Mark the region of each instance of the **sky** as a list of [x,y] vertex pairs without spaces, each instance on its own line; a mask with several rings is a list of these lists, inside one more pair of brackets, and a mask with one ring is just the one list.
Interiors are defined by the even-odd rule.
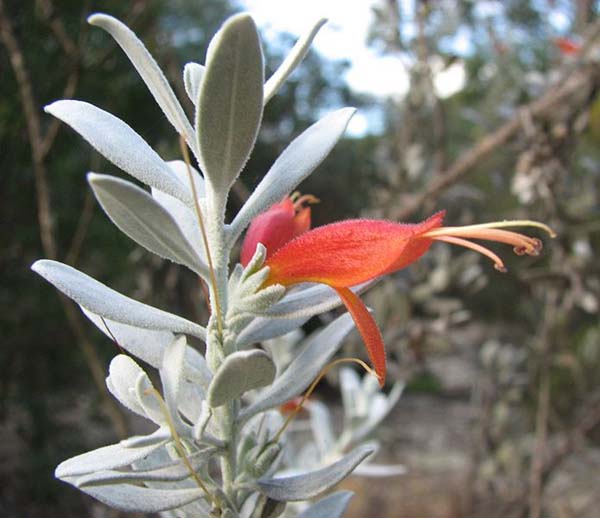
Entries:
[[[372,5],[382,4],[384,0],[238,0],[241,6],[248,10],[257,23],[266,39],[275,39],[277,33],[286,32],[298,36],[307,32],[317,20],[323,17],[328,18],[328,22],[320,31],[312,46],[325,58],[349,60],[350,67],[346,75],[347,84],[357,92],[370,94],[380,99],[389,98],[401,99],[407,92],[409,85],[408,76],[398,57],[389,55],[383,57],[367,45],[367,37],[373,18]],[[439,97],[446,98],[461,90],[465,83],[465,69],[460,59],[446,69],[441,62],[432,64],[434,86]],[[359,136],[368,133],[378,133],[381,129],[381,116],[372,111],[360,111],[354,116],[348,129],[348,134]],[[449,49],[459,56],[468,54],[472,49],[471,34],[457,23],[457,30],[448,40]],[[548,9],[548,0],[539,0],[547,11],[549,26],[559,33],[568,27],[569,19],[561,8]],[[496,17],[503,8],[502,2],[495,0],[479,0],[476,6],[479,18]],[[415,0],[400,0],[402,12],[410,17],[414,10]],[[415,30],[412,22],[401,27],[405,35]]]
[[[324,57],[332,59],[350,60],[350,67],[346,76],[347,84],[357,92],[370,94],[382,99],[389,97],[401,98],[406,94],[409,84],[408,77],[398,57],[380,55],[372,48],[368,47],[366,42],[373,16],[371,7],[377,1],[369,0],[240,0],[240,4],[248,10],[262,31],[267,40],[274,39],[277,33],[286,32],[298,36],[307,32],[317,19],[324,17],[328,19],[328,23],[321,29],[312,46]],[[439,95],[446,97],[459,90],[464,82],[464,68],[458,63],[434,79]],[[350,135],[360,135],[377,132],[381,125],[375,113],[359,112],[353,118],[348,129]],[[403,0],[406,9],[412,9],[413,1]]]

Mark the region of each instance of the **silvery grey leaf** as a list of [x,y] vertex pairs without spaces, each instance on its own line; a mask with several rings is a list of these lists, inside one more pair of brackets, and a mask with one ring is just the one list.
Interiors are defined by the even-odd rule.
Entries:
[[209,384],[202,385],[197,382],[193,382],[186,380],[181,383],[180,390],[180,395],[177,402],[177,406],[180,412],[186,417],[189,422],[194,423],[199,419],[202,403],[205,399],[206,395],[206,389]]
[[188,188],[175,177],[167,165],[151,147],[126,123],[109,113],[88,103],[75,100],[61,100],[48,105],[44,109],[73,128],[99,152],[111,162],[121,169],[147,185],[152,186],[177,198],[183,202],[190,205],[194,202]]
[[[255,295],[268,278],[269,272],[269,268],[263,268],[247,276],[245,270],[241,277],[237,292],[237,295],[241,297],[246,297]],[[261,248],[265,248],[261,244]]]
[[369,463],[365,463],[360,465],[354,470],[354,474],[358,476],[363,476],[375,478],[390,477],[403,475],[407,473],[407,469],[405,466],[397,464],[389,465],[385,465]]
[[232,292],[237,289],[239,283],[241,279],[242,274],[244,270],[243,266],[239,263],[236,263],[232,271],[228,280],[228,292]]
[[339,371],[340,391],[341,393],[345,417],[351,420],[360,416],[357,406],[357,401],[360,397],[361,379],[355,370],[349,367],[342,366]]
[[284,335],[301,326],[311,317],[307,316],[296,319],[274,319],[263,317],[254,318],[239,334],[236,342],[239,349],[241,349],[260,342]]
[[398,382],[393,387],[388,396],[378,393],[370,398],[368,404],[368,413],[367,418],[363,424],[352,432],[352,442],[359,442],[372,432],[383,420],[397,403],[404,389],[405,384]]
[[244,166],[255,143],[262,117],[263,103],[263,58],[257,29],[251,17],[246,14],[239,14],[228,19],[210,43],[203,79],[201,83],[196,120],[196,125],[202,169],[215,191],[221,193],[224,199],[226,193]]
[[60,463],[55,470],[55,476],[61,479],[84,475],[95,471],[115,469],[127,466],[138,460],[147,456],[157,449],[163,446],[165,440],[155,436],[155,442],[141,447],[128,447],[119,443],[99,448],[71,458]]
[[300,353],[282,374],[278,376],[271,386],[261,392],[255,401],[240,412],[240,420],[244,421],[259,412],[280,405],[298,395],[306,389],[339,348],[343,340],[353,327],[353,322],[349,314],[344,314],[337,318],[323,329],[309,338]]
[[332,494],[324,498],[313,504],[299,515],[298,518],[342,518],[354,493],[350,491],[341,491]]
[[192,436],[195,440],[199,442],[202,438],[213,416],[213,412],[206,400],[202,400],[198,406],[195,412],[195,416],[193,420],[194,424],[192,432]]
[[198,500],[172,510],[164,511],[158,515],[162,518],[186,518],[190,517],[199,518],[213,518],[210,516],[211,510],[211,506],[204,500]]
[[144,417],[148,417],[143,406],[141,405],[132,389],[136,384],[140,376],[144,377],[147,388],[151,388],[152,384],[146,374],[136,362],[128,356],[123,354],[119,354],[112,359],[109,368],[109,375],[106,379],[107,386],[112,395],[122,404],[131,411]]
[[98,486],[87,486],[79,489],[105,504],[121,511],[154,513],[179,507],[204,497],[204,492],[200,489],[160,489],[148,488],[126,484]]
[[211,407],[218,407],[240,396],[248,391],[262,387],[271,383],[276,375],[275,366],[268,354],[261,350],[255,350],[235,352],[226,357],[213,378],[207,393],[207,401]]
[[285,81],[305,57],[310,48],[312,42],[320,29],[328,20],[323,18],[315,22],[310,31],[299,39],[279,67],[267,81],[264,86],[264,105],[277,93]]
[[163,363],[160,372],[161,379],[165,401],[170,414],[173,419],[177,421],[178,415],[177,403],[183,379],[185,356],[187,345],[185,336],[178,336],[166,349],[163,359]]
[[180,229],[178,224],[166,209],[153,198],[149,193],[130,182],[112,176],[89,173],[88,180],[97,199],[108,216],[121,231],[140,245],[161,257],[186,266],[206,279],[208,278],[208,268],[206,264],[197,254]]
[[[291,291],[278,302],[265,311],[265,316],[273,318],[297,318],[308,317],[328,311],[337,307],[342,304],[341,300],[335,291],[327,285],[318,285],[304,284],[299,287]],[[358,294],[374,284],[378,280],[377,279],[352,287],[352,291]]]
[[232,303],[232,310],[242,313],[249,313],[259,315],[263,313],[284,296],[286,289],[284,286],[277,284],[259,290],[255,294],[244,297],[240,293],[240,299],[236,301],[235,306]]
[[159,330],[165,330],[193,335],[204,340],[206,336],[205,328],[180,317],[126,297],[85,274],[69,266],[56,261],[48,260],[39,260],[34,263],[31,268],[58,289],[81,306],[98,315],[119,322],[148,329]]
[[186,116],[169,83],[154,59],[144,45],[130,29],[116,18],[103,14],[94,14],[87,19],[89,23],[102,28],[110,34],[124,51],[146,84],[151,93],[169,121],[180,134],[184,136],[193,150],[195,145],[194,133],[189,121]]
[[[168,331],[152,330],[137,327],[101,317],[81,306],[82,313],[91,321],[111,340],[116,340],[119,346],[134,356],[158,369],[162,365],[164,353],[167,347],[174,340],[174,334]],[[203,386],[207,386],[212,376],[203,357],[194,347],[188,346],[186,351],[185,378],[193,381]]]
[[197,104],[200,85],[205,69],[203,65],[193,62],[189,62],[184,67],[184,71],[183,76],[185,89],[188,96],[195,106]]
[[292,192],[298,184],[311,174],[314,170],[326,157],[342,135],[355,110],[351,108],[344,108],[331,113],[321,119],[306,130],[293,141],[289,145],[277,159],[238,213],[231,224],[229,231],[229,241],[232,245],[254,217],[260,214]]
[[164,407],[161,403],[162,396],[154,388],[148,376],[143,371],[132,384],[129,389],[134,397],[136,397],[144,412],[147,417],[161,427],[168,427],[168,418]]
[[326,405],[318,401],[306,401],[305,406],[310,414],[310,418],[314,441],[321,457],[325,458],[331,453],[335,446],[336,441],[335,434],[332,423],[331,415]]
[[277,368],[277,372],[281,372],[292,362],[299,352],[299,343],[305,338],[306,334],[301,328],[297,328],[279,337],[263,341],[262,344],[263,348],[268,352],[275,363]]
[[256,273],[263,268],[263,265],[267,255],[267,250],[265,246],[261,243],[257,243],[254,254],[246,266],[243,271],[242,277],[242,281],[244,281]]
[[262,493],[275,500],[286,501],[294,501],[310,499],[332,488],[349,475],[360,462],[373,453],[374,449],[369,445],[364,445],[356,448],[336,462],[324,468],[301,475],[280,478],[262,479],[257,481],[258,488]]
[[[188,466],[181,460],[177,460],[168,463],[158,468],[146,470],[129,470],[125,471],[109,470],[104,470],[98,471],[82,476],[76,480],[75,485],[79,487],[97,485],[102,485],[146,482],[150,481],[157,482],[179,481],[187,478],[191,476]],[[194,471],[198,471],[201,467],[207,463],[210,458],[217,451],[213,448],[207,447],[200,451],[189,455],[187,458]]]
[[[166,162],[169,167],[182,184],[186,186],[191,192],[191,188],[188,170],[188,166],[184,160],[173,160]],[[193,179],[196,192],[199,199],[205,198],[205,184],[204,179],[197,169],[190,165],[189,170]],[[189,210],[195,214],[194,207],[189,207]]]
[[[132,436],[119,442],[120,445],[127,448],[138,448],[148,446],[160,442],[165,442],[171,439],[170,429],[166,428],[160,428],[148,435],[138,436]],[[157,449],[152,453],[157,455]]]
[[[178,226],[192,248],[205,264],[207,264],[205,246],[201,236],[201,232],[195,207],[191,207],[185,204],[176,198],[153,187],[151,190],[152,197],[166,209]],[[196,191],[199,198],[199,203],[203,215],[206,214],[205,191],[204,180],[195,168],[190,168],[195,185]],[[190,182],[185,162],[177,160],[167,162],[168,165],[175,174],[182,184],[189,186]]]

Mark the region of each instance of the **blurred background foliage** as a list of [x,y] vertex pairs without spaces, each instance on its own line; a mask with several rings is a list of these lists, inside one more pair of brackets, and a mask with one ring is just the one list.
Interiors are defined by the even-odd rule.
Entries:
[[[229,209],[233,214],[288,141],[327,111],[342,106],[385,107],[381,134],[343,139],[318,172],[300,187],[322,199],[313,211],[315,225],[359,215],[416,221],[444,207],[451,225],[502,219],[537,219],[549,223],[559,234],[538,258],[507,258],[508,274],[501,275],[473,253],[438,245],[415,266],[379,284],[366,295],[382,327],[392,362],[391,375],[407,381],[408,391],[381,432],[388,460],[408,464],[410,474],[382,485],[359,482],[352,516],[517,516],[593,516],[600,501],[600,377],[600,271],[596,257],[600,244],[600,100],[600,46],[597,1],[416,1],[409,13],[404,2],[376,0],[370,42],[380,53],[401,57],[410,83],[407,95],[378,100],[352,92],[344,82],[345,62],[330,62],[313,51],[268,107],[257,147],[233,193]],[[85,171],[119,173],[73,133],[43,114],[42,106],[63,96],[84,99],[126,120],[166,159],[179,159],[178,141],[133,68],[108,35],[84,23],[89,12],[105,11],[125,21],[147,45],[184,101],[181,67],[188,61],[203,62],[208,40],[226,16],[240,9],[236,3],[217,0],[132,1],[0,0],[0,185],[2,345],[0,349],[0,516],[117,516],[52,478],[53,469],[62,459],[109,442],[128,428],[138,429],[101,390],[104,368],[116,349],[28,269],[40,257],[55,257],[138,299],[201,320],[206,318],[202,295],[195,276],[142,251],[109,224],[88,192]],[[465,83],[454,95],[441,97],[435,83],[440,73],[457,64],[465,71]],[[283,33],[264,50],[268,69],[272,72],[295,40]],[[557,34],[545,14],[550,9],[560,8],[570,22],[565,34]],[[457,33],[469,34],[468,51],[457,53],[450,42]],[[363,353],[358,338],[346,352]],[[564,51],[564,36],[579,49]]]

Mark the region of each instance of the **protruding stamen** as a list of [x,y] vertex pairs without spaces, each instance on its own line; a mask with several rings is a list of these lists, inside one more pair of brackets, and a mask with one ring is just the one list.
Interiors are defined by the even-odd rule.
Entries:
[[471,249],[488,257],[494,262],[495,269],[503,273],[507,271],[507,270],[501,258],[489,249],[481,245],[468,241],[469,240],[448,236],[440,236],[438,237],[433,237],[433,239],[465,247]]
[[543,223],[531,220],[505,220],[507,221],[502,221],[479,224],[470,225],[462,227],[441,227],[436,230],[444,230],[452,232],[457,229],[496,229],[503,228],[526,227],[533,227],[538,228],[546,232],[551,238],[555,238],[557,236],[556,232],[547,225]]
[[477,239],[493,241],[509,244],[513,246],[513,251],[518,255],[538,256],[543,246],[540,239],[509,230],[503,230],[503,228],[521,226],[534,227],[544,230],[553,238],[557,235],[548,225],[530,220],[515,220],[455,227],[439,227],[422,234],[421,237],[447,242],[472,249],[490,258],[494,263],[496,269],[500,271],[506,271],[503,261],[486,247],[473,243],[468,239]]
[[320,202],[318,198],[310,194],[300,195],[300,193],[296,191],[290,198],[291,198],[293,202],[294,208],[296,212],[302,209],[306,205],[316,204]]
[[467,239],[479,239],[500,242],[513,245],[515,253],[519,255],[528,255],[537,256],[542,248],[542,244],[541,240],[518,233],[510,231],[491,228],[485,228],[468,226],[464,227],[443,227],[430,231],[423,236],[435,238],[445,236],[466,238]]

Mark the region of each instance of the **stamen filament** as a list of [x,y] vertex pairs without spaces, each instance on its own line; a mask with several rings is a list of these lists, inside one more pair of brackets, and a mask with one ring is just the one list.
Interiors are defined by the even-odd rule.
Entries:
[[459,229],[471,230],[482,229],[493,229],[517,227],[533,227],[538,228],[546,232],[551,238],[555,238],[557,236],[556,232],[547,225],[543,223],[531,220],[505,220],[507,221],[502,221],[479,224],[470,225],[459,227],[442,227],[432,230],[426,234],[430,237],[434,237],[434,235],[447,234],[448,232],[454,234],[455,231]]
[[184,159],[192,193],[194,204],[202,238],[206,253],[212,290],[215,298],[215,305],[218,331],[221,336],[223,335],[222,317],[221,313],[219,296],[214,268],[212,260],[205,226],[197,194],[196,188],[191,169],[189,151],[184,138],[180,135],[180,146]]
[[[542,247],[542,243],[539,239],[531,237],[511,231],[495,229],[489,229],[465,227],[445,228],[443,227],[424,234],[424,237],[440,237],[444,236],[451,237],[462,237],[472,239],[479,239],[500,242],[515,246],[515,252],[520,255],[524,253],[531,255],[538,255]],[[444,230],[444,232],[435,232],[438,230]]]
[[483,246],[461,238],[443,235],[438,237],[433,237],[434,240],[441,241],[461,246],[475,251],[490,258],[494,263],[495,269],[502,272],[506,272],[507,270],[501,258],[489,249]]
[[[318,198],[313,195],[309,194],[305,194],[292,201],[294,201],[293,205],[295,210],[302,208],[304,203],[309,204],[316,204],[320,202]],[[297,192],[293,194],[300,194]]]
[[280,439],[283,433],[299,412],[318,384],[327,373],[334,367],[341,363],[356,363],[365,369],[365,371],[372,375],[379,380],[377,373],[363,361],[357,358],[343,358],[332,361],[324,367],[309,387],[294,410],[290,413],[278,431],[273,438],[272,442],[278,442]]

